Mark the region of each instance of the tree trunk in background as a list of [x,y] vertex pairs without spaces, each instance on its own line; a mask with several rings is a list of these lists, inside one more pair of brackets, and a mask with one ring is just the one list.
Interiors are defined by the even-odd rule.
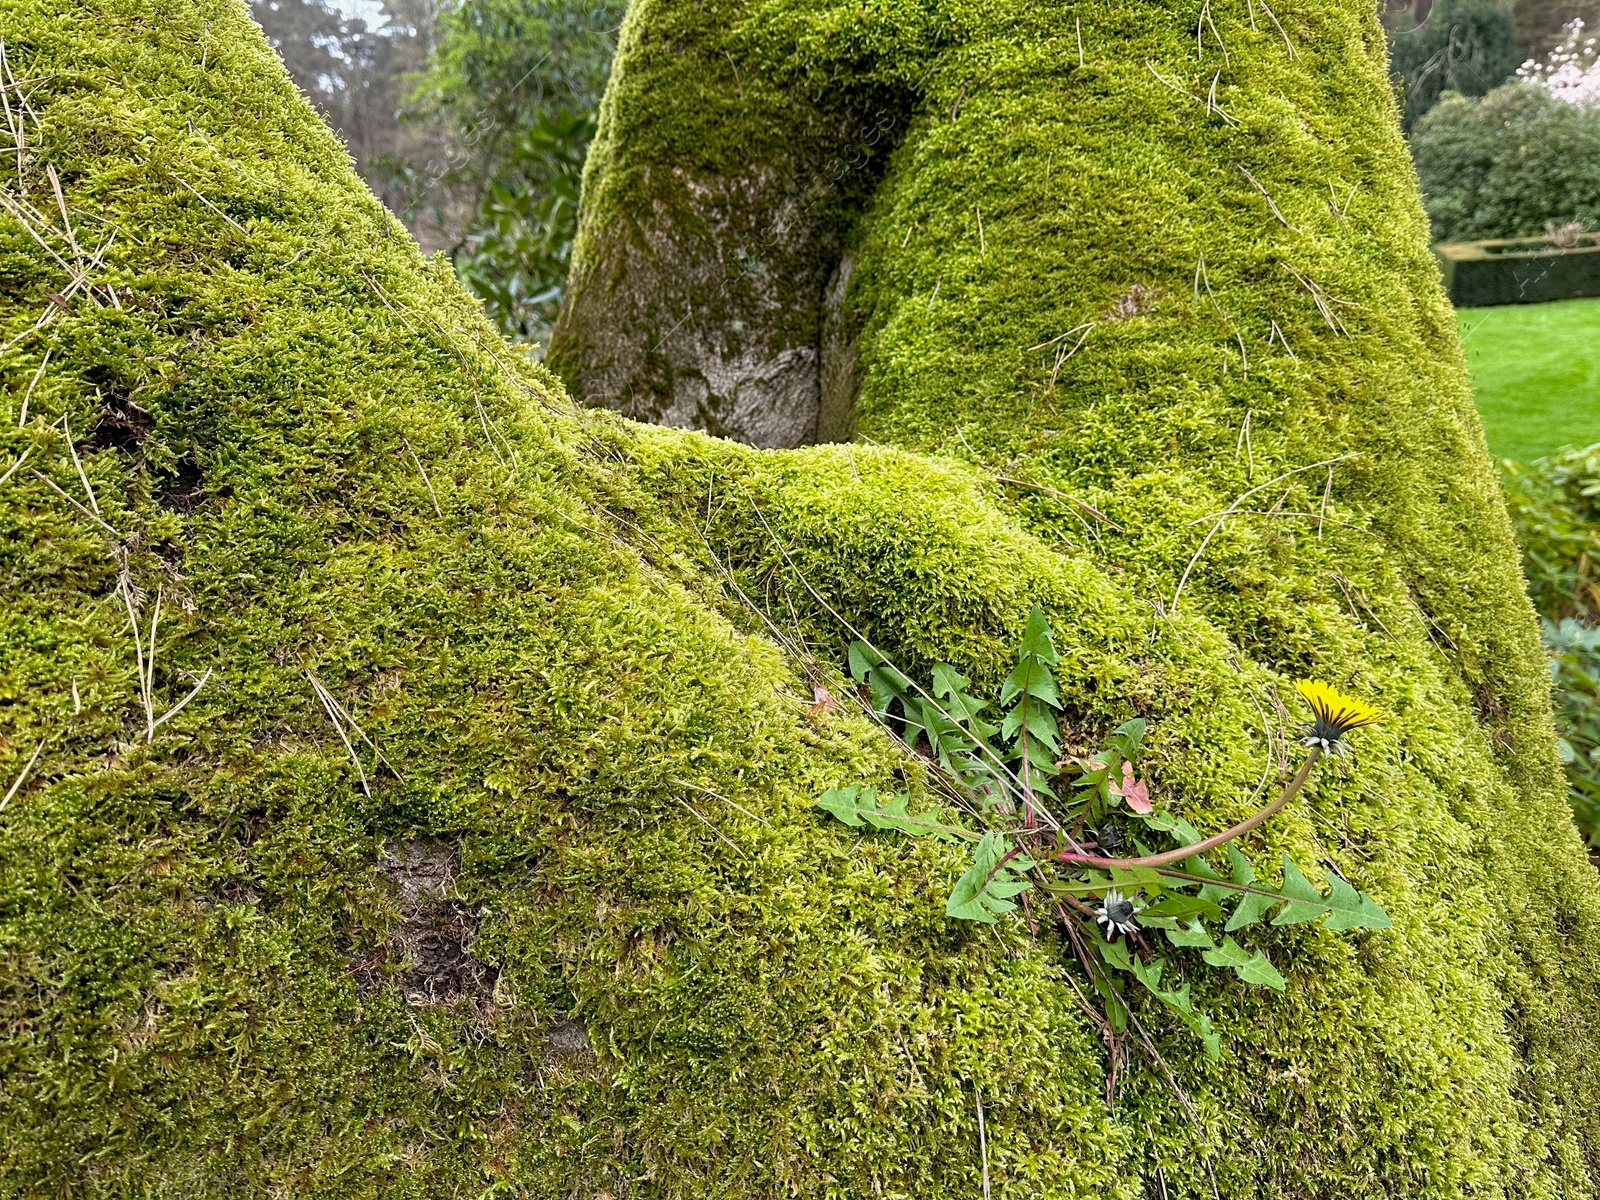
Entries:
[[[1376,17],[1362,4],[1054,6],[637,3],[605,107],[560,362],[578,396],[783,446],[850,425],[875,442],[773,453],[573,407],[551,374],[522,364],[364,189],[235,0],[0,0],[8,63],[33,86],[25,157],[0,156],[0,365],[11,407],[0,442],[0,531],[0,778],[20,781],[0,818],[0,1013],[10,1029],[0,1114],[0,1179],[16,1194],[981,1195],[1128,1197],[1592,1196],[1600,1153],[1600,891],[1567,815],[1535,630],[1397,131]],[[1131,714],[1149,718],[1152,791],[1207,832],[1244,815],[1294,716],[1273,708],[1295,677],[1321,676],[1382,704],[1389,718],[1259,835],[1255,849],[1344,873],[1395,918],[1392,931],[1271,930],[1284,996],[1200,974],[1195,997],[1225,1035],[1220,1065],[1146,1009],[1172,1078],[1136,1066],[1106,1103],[1102,1046],[1075,1002],[1059,941],[950,923],[941,906],[962,861],[947,847],[864,838],[816,816],[816,793],[840,782],[908,786],[927,805],[925,771],[865,720],[812,703],[837,675],[777,646],[749,606],[825,649],[845,638],[816,593],[915,673],[945,659],[994,690],[1033,602],[1055,623],[1071,743],[1085,749]],[[60,177],[73,233],[62,227],[45,164]],[[149,726],[204,678],[195,700],[152,733]]]

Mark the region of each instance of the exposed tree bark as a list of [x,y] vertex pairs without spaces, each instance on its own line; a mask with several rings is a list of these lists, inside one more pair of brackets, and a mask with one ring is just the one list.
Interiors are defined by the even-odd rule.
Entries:
[[[885,443],[772,453],[575,408],[549,373],[523,365],[371,199],[233,0],[0,0],[8,62],[30,96],[26,153],[0,156],[0,367],[13,408],[0,439],[0,490],[4,775],[19,782],[0,817],[0,1014],[11,1029],[0,1123],[0,1177],[13,1192],[242,1194],[977,1195],[985,1162],[997,1196],[1591,1196],[1600,1137],[1596,1018],[1600,893],[1566,813],[1533,624],[1399,141],[1372,12],[1318,0],[1294,12],[1190,6],[641,4],[632,13],[597,155],[562,361],[581,395],[782,445],[826,419]],[[816,817],[817,791],[855,780],[924,789],[924,770],[860,717],[813,706],[812,683],[842,681],[770,637],[765,620],[830,652],[845,637],[817,595],[916,672],[943,658],[993,685],[1032,602],[1056,623],[1073,742],[1086,746],[1132,713],[1149,717],[1155,794],[1208,833],[1242,817],[1294,714],[1272,708],[1307,673],[1358,689],[1390,712],[1350,772],[1323,771],[1255,843],[1350,875],[1396,918],[1381,935],[1273,930],[1285,996],[1195,980],[1230,1049],[1216,1066],[1146,1013],[1175,1081],[1137,1067],[1106,1104],[1102,1047],[1076,1004],[1054,935],[954,926],[941,903],[961,864],[949,848],[859,838]],[[894,115],[893,151],[806,209],[789,186],[881,110]],[[195,700],[149,736],[157,718],[210,672]]]
[[602,107],[600,132],[588,165],[582,246],[552,346],[551,363],[582,401],[659,423],[697,428],[765,447],[793,447],[818,440],[823,384],[824,298],[851,225],[904,118],[899,90],[882,85],[826,90],[814,95],[786,86],[750,58],[739,27],[745,5],[719,2],[693,5],[638,4],[631,11],[619,45],[617,78]]

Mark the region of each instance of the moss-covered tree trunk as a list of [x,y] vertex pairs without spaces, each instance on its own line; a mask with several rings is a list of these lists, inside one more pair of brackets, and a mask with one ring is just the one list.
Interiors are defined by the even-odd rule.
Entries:
[[[933,1196],[1012,1196],[1590,1196],[1600,1175],[1600,894],[1566,816],[1536,638],[1385,88],[1376,22],[1361,6],[916,4],[636,4],[604,119],[560,361],[577,394],[779,445],[857,425],[875,442],[772,453],[576,408],[550,374],[524,365],[372,199],[233,0],[0,0],[15,150],[0,155],[0,370],[10,405],[0,440],[1,981],[0,1174],[11,1194]],[[811,807],[824,786],[925,776],[866,720],[814,700],[841,680],[780,644],[763,621],[833,660],[845,636],[819,597],[915,671],[943,658],[994,686],[1033,602],[1054,620],[1073,744],[1144,714],[1159,799],[1204,830],[1242,815],[1285,742],[1287,681],[1315,673],[1378,701],[1391,717],[1251,844],[1348,875],[1395,918],[1383,933],[1270,930],[1282,997],[1196,972],[1197,997],[1226,1038],[1221,1064],[1143,1008],[1173,1080],[1136,1062],[1106,1100],[1106,1059],[1055,934],[949,923],[941,904],[962,863],[948,847],[858,838]],[[1106,515],[1080,523],[1068,493]]]

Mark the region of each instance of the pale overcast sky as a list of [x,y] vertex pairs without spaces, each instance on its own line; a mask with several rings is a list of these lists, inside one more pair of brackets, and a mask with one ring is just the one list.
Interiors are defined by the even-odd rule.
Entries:
[[349,16],[364,18],[370,27],[375,27],[383,23],[382,0],[332,0],[332,7]]

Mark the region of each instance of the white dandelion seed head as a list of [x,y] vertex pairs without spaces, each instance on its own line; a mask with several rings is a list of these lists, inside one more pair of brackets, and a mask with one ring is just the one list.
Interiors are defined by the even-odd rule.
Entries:
[[1108,940],[1115,935],[1125,935],[1137,928],[1136,915],[1142,906],[1134,898],[1124,896],[1119,890],[1111,889],[1106,892],[1100,905],[1094,910],[1096,923],[1102,926]]

